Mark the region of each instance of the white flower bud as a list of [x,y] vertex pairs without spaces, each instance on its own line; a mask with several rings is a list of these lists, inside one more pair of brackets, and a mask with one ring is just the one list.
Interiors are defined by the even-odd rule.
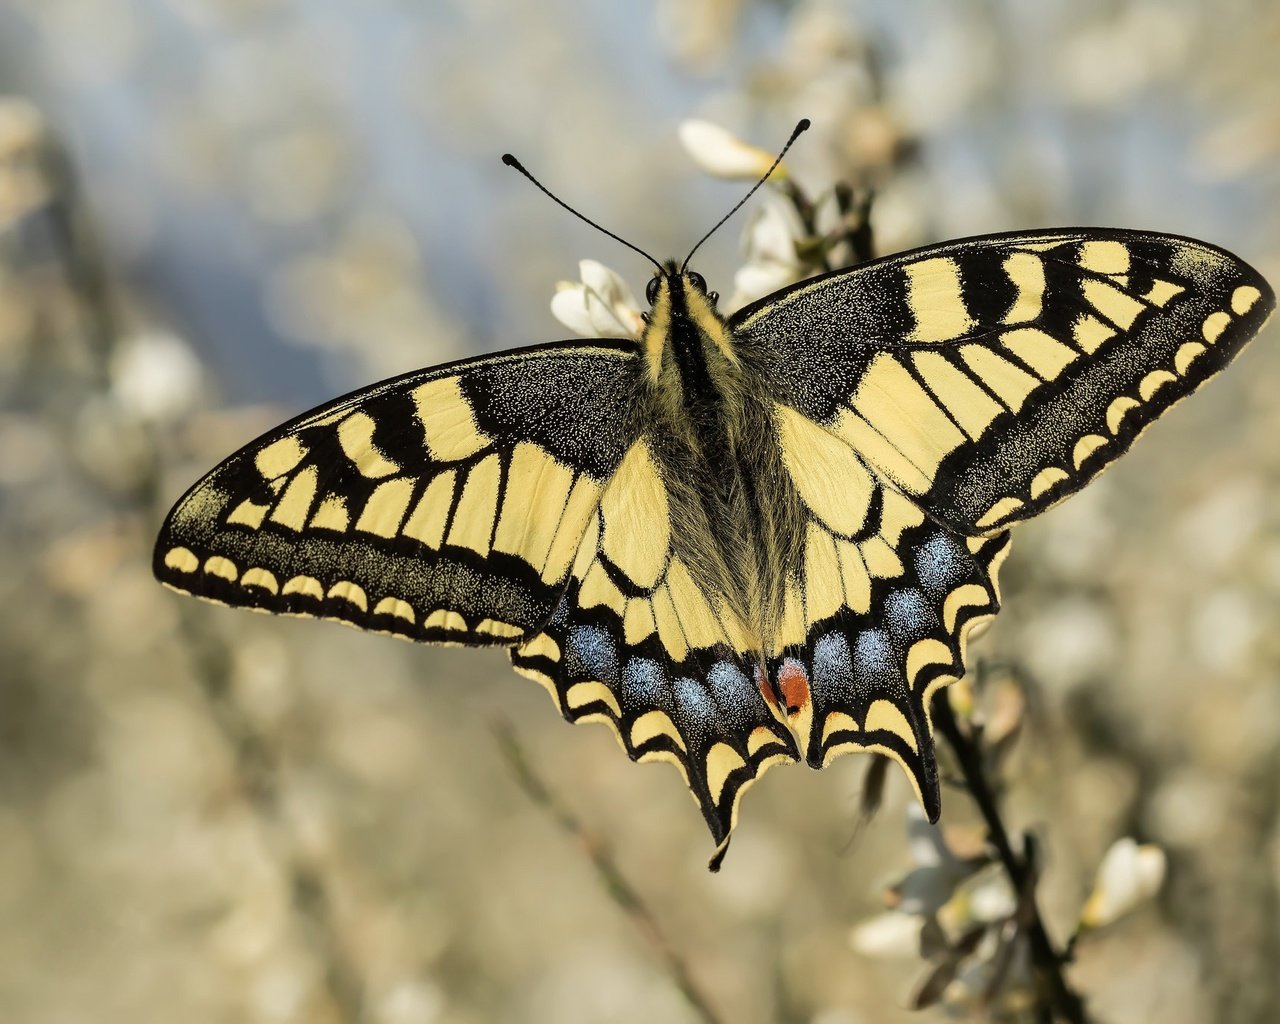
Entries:
[[[711,122],[700,120],[686,120],[681,123],[678,130],[679,138],[692,159],[704,171],[719,178],[756,181],[768,171],[774,160],[773,154],[744,142],[725,129]],[[780,177],[786,174],[781,164],[776,172]]]
[[553,315],[568,328],[583,337],[637,338],[643,329],[640,311],[633,294],[623,279],[609,268],[594,260],[582,260],[579,264],[581,282],[560,281],[550,304]]
[[857,952],[865,955],[884,957],[917,957],[920,952],[922,918],[908,914],[890,911],[871,917],[857,925],[851,930],[849,939],[851,947]]
[[747,261],[734,275],[735,292],[726,308],[733,310],[802,279],[807,274],[796,252],[796,242],[805,235],[804,228],[794,208],[788,203],[775,197],[766,197],[765,202],[754,215],[745,232]]
[[1166,857],[1162,849],[1154,845],[1139,845],[1131,838],[1126,837],[1113,844],[1106,854],[1099,868],[1094,888],[1081,913],[1081,926],[1087,928],[1096,928],[1112,923],[1155,895],[1162,885],[1166,870]]
[[203,374],[200,364],[185,341],[177,336],[158,329],[132,335],[113,354],[111,363],[112,393],[122,408],[141,419],[156,422],[176,420],[191,410],[198,401]]

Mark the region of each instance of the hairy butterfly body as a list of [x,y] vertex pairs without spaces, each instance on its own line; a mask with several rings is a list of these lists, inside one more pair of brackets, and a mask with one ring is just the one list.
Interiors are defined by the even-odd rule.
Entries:
[[997,573],[1011,527],[1079,489],[1129,447],[1151,421],[1224,367],[1273,311],[1274,294],[1255,270],[1219,248],[1172,236],[1100,228],[986,236],[937,245],[798,283],[724,318],[700,276],[667,263],[653,279],[642,338],[556,343],[419,371],[344,397],[284,425],[236,453],[194,486],[169,515],[156,545],[155,574],[170,587],[227,604],[322,617],[426,642],[506,646],[517,670],[543,683],[567,720],[607,722],[633,760],[670,760],[682,773],[723,853],[743,790],[772,764],[800,760],[819,768],[846,751],[877,750],[901,762],[932,819],[940,804],[928,709],[933,692],[964,674],[966,635],[998,611]]

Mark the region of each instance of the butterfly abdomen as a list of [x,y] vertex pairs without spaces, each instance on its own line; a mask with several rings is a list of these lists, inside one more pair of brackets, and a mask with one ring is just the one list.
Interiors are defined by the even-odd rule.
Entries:
[[657,298],[650,331],[661,330],[661,338],[648,337],[650,347],[661,347],[661,371],[652,386],[654,415],[662,421],[664,476],[672,491],[672,527],[676,548],[703,585],[721,595],[762,653],[782,618],[788,576],[798,570],[804,543],[804,511],[782,463],[771,418],[772,399],[761,387],[762,378],[742,362],[734,338],[704,292],[686,277],[673,276]]

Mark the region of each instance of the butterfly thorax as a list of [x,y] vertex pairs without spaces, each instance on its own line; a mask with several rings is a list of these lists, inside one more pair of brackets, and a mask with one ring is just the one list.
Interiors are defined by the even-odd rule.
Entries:
[[781,617],[788,576],[797,570],[803,545],[802,516],[798,500],[782,466],[771,421],[772,398],[764,393],[761,376],[719,313],[699,276],[678,273],[671,267],[656,292],[643,339],[653,417],[661,426],[657,451],[671,495],[672,532],[677,551],[707,589],[719,597],[765,651]]

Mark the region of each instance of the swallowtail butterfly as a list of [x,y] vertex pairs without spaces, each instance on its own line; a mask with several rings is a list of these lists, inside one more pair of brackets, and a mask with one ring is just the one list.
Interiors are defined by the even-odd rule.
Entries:
[[422,642],[505,647],[517,671],[542,683],[566,719],[607,723],[631,759],[671,761],[687,782],[722,855],[744,790],[771,765],[802,760],[817,769],[849,751],[880,751],[902,764],[931,820],[941,808],[929,713],[932,694],[964,673],[966,637],[999,609],[997,575],[1013,527],[1080,489],[1129,448],[1150,423],[1225,367],[1274,310],[1274,293],[1255,270],[1222,249],[1186,238],[1140,231],[1082,228],[996,234],[934,245],[802,281],[725,317],[700,275],[672,262],[657,265],[641,338],[557,342],[420,370],[349,394],[270,431],[217,466],[177,503],[160,532],[153,564],[158,579],[177,590],[226,604],[329,619]]

